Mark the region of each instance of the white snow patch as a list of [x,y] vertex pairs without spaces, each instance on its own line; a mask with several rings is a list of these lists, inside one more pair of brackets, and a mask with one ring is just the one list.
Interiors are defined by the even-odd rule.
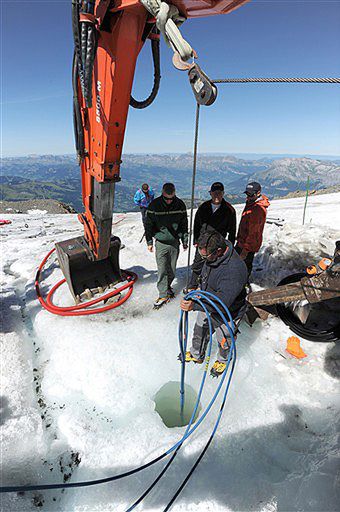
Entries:
[[33,209],[29,210],[27,210],[27,213],[31,215],[43,215],[47,214],[47,210]]
[[[2,386],[1,424],[3,484],[16,484],[89,480],[127,471],[154,458],[179,440],[185,429],[167,429],[154,409],[153,397],[166,382],[180,380],[177,335],[180,293],[186,281],[186,252],[180,255],[175,285],[176,299],[160,311],[152,311],[152,303],[157,296],[155,259],[139,241],[143,232],[139,213],[114,217],[114,233],[121,237],[125,247],[121,252],[121,266],[136,271],[140,277],[130,300],[118,309],[98,316],[71,318],[53,316],[41,308],[35,296],[34,279],[37,266],[55,242],[80,235],[82,231],[75,215],[16,216],[4,235],[1,277],[3,289]],[[339,418],[338,382],[335,371],[339,356],[336,346],[302,341],[301,345],[309,357],[299,362],[284,351],[290,330],[275,317],[251,327],[242,324],[238,340],[238,360],[221,424],[207,453],[173,507],[173,511],[253,511],[272,512],[282,510],[337,511],[339,495],[336,485],[337,457],[337,422]],[[281,278],[333,252],[335,240],[340,239],[340,194],[310,197],[307,212],[307,225],[302,227],[303,199],[272,201],[269,216],[285,219],[283,227],[266,224],[263,246],[255,261],[254,281],[259,288],[276,282]],[[44,511],[124,511],[151,483],[166,462],[162,462],[132,477],[96,487],[4,496],[2,508],[8,512],[34,510],[41,499]],[[162,511],[193,464],[210,435],[219,407],[217,403],[206,419],[178,454],[171,468],[145,501],[144,510]],[[44,295],[62,275],[52,259],[43,277],[42,288]],[[186,381],[197,391],[201,377],[201,367],[188,365]],[[216,381],[208,377],[201,402],[204,409],[216,388]],[[57,304],[72,304],[69,292],[63,285],[54,298]],[[192,313],[190,332],[195,317]]]

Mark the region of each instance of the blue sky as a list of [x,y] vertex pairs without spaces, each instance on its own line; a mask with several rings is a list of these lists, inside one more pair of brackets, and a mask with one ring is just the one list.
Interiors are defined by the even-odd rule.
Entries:
[[[73,48],[71,29],[71,1],[33,1],[2,0],[2,82],[1,87],[2,155],[49,154],[74,153],[72,118],[71,64]],[[182,27],[183,34],[197,51],[201,67],[213,78],[223,77],[320,76],[340,77],[340,0],[253,0],[229,15],[187,21]],[[255,85],[220,85],[218,98],[215,104],[202,110],[199,150],[203,152],[321,154],[340,155],[340,85]],[[152,106],[142,112],[130,109],[124,148],[124,152],[192,152],[195,105],[185,73],[175,70],[171,63],[172,53],[163,42],[161,50],[162,77],[160,94]],[[148,43],[141,53],[137,67],[133,94],[140,99],[148,95],[152,82],[151,52]]]

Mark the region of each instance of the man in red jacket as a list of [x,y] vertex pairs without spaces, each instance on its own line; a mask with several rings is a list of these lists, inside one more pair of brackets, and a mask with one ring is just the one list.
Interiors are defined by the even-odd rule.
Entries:
[[267,213],[267,209],[270,204],[268,198],[261,194],[261,185],[256,182],[252,182],[247,185],[245,192],[246,196],[246,204],[242,214],[237,236],[237,244],[235,248],[247,266],[249,276],[251,274],[254,256],[259,250],[262,244],[262,237]]

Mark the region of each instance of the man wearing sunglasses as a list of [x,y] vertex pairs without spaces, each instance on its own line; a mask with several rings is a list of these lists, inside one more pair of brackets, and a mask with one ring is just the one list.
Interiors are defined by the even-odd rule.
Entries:
[[242,214],[237,236],[237,244],[235,248],[240,255],[241,259],[245,261],[248,271],[248,275],[251,274],[255,253],[258,252],[262,244],[263,236],[263,232],[266,220],[267,212],[270,203],[267,197],[261,193],[261,185],[257,182],[252,182],[247,185],[245,192],[246,196],[246,204]]
[[146,213],[145,231],[148,251],[153,252],[153,237],[155,240],[157,269],[158,273],[158,278],[157,285],[159,296],[154,303],[154,308],[158,309],[170,300],[174,295],[171,285],[175,277],[176,267],[179,251],[180,242],[182,242],[183,249],[186,250],[188,246],[188,223],[186,206],[182,200],[177,197],[174,184],[170,183],[164,183],[162,190],[162,195],[153,200],[149,206]]
[[236,212],[232,205],[224,200],[224,185],[220,182],[216,182],[211,185],[210,192],[211,199],[201,204],[198,209],[195,216],[194,223],[193,238],[196,251],[192,267],[192,274],[188,288],[191,290],[197,288],[204,261],[197,249],[197,242],[199,238],[202,226],[206,224],[210,226],[234,244],[236,232]]
[[[245,287],[248,278],[246,265],[234,249],[232,243],[224,239],[222,235],[208,226],[202,233],[198,241],[198,249],[204,261],[201,277],[201,289],[212,293],[220,299],[229,309],[234,319],[238,319],[245,304],[246,292]],[[180,308],[184,311],[199,311],[194,328],[191,346],[185,357],[186,362],[203,363],[209,338],[208,322],[205,314],[199,304],[193,301],[182,299]],[[211,318],[213,327],[219,347],[219,355],[211,370],[211,375],[217,377],[225,371],[231,344],[228,330],[219,317],[214,316],[212,307],[208,305],[207,309],[212,313]]]

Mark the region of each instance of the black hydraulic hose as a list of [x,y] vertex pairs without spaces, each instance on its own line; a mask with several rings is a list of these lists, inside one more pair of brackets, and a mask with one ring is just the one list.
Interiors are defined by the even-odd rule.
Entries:
[[130,105],[134,108],[139,109],[143,109],[151,105],[155,99],[157,95],[159,89],[161,77],[160,70],[160,41],[157,39],[151,39],[151,46],[153,59],[154,69],[154,81],[152,90],[149,96],[145,100],[141,101],[136,100],[131,94],[130,99]]
[[85,101],[88,108],[92,107],[92,76],[94,64],[97,48],[97,31],[94,25],[85,23],[84,24],[88,25],[87,36],[87,51],[85,65]]
[[85,147],[84,142],[84,133],[81,113],[78,94],[78,73],[77,54],[75,50],[73,61],[72,79],[73,95],[73,117],[74,131],[75,143],[77,154],[79,159],[83,159]]
[[138,504],[142,502],[145,498],[151,491],[158,482],[166,472],[171,465],[182,445],[180,445],[175,451],[168,462],[167,463],[162,470],[155,479],[139,498],[128,508],[126,512],[129,512],[133,510]]
[[27,485],[17,486],[19,485],[11,486],[6,486],[0,487],[0,493],[18,492],[33,491],[44,490],[59,489],[81,487],[87,487],[111,482],[125,477],[130,476],[149,467],[155,463],[161,460],[168,455],[168,452],[164,452],[164,453],[145,464],[124,473],[108,477],[95,480],[77,482],[61,483],[55,484]]
[[[81,30],[80,29],[81,35],[81,57],[83,65],[84,68],[85,66],[86,59],[87,53],[87,49],[88,29],[88,23],[81,22],[80,24]],[[83,11],[81,12],[85,12],[87,11]]]
[[79,0],[72,0],[72,26],[74,43],[74,47],[77,58],[78,73],[82,91],[84,95],[84,75],[82,61],[81,46],[81,42],[79,22]]
[[[320,330],[317,326],[314,328],[304,325],[296,316],[288,305],[283,303],[276,306],[277,314],[281,319],[291,330],[291,331],[305,339],[310,341],[321,342],[333,342],[340,341],[340,321],[328,330]],[[286,277],[278,283],[278,286],[289,284],[300,281],[302,277],[306,277],[306,273],[296,273]]]
[[[90,108],[92,107],[92,74],[97,48],[97,32],[94,23],[85,21],[81,23],[82,64],[84,71],[84,97],[86,106]],[[83,13],[90,14],[94,14],[94,2],[88,0],[84,4]]]

